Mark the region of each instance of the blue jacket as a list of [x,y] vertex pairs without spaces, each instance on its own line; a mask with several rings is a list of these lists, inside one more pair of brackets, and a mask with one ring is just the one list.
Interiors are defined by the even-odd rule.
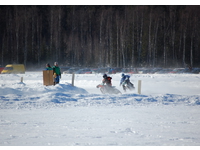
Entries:
[[125,76],[121,78],[120,85],[126,80],[129,80],[130,76],[128,75],[123,75]]

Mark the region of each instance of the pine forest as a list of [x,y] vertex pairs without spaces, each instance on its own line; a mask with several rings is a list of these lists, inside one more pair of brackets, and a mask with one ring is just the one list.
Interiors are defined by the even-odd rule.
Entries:
[[105,5],[24,5],[0,5],[0,66],[12,63],[21,63],[27,66],[35,66],[40,67],[47,63],[52,63],[56,61],[64,66],[95,67],[184,67],[189,66],[196,67],[200,67],[200,6],[196,5]]

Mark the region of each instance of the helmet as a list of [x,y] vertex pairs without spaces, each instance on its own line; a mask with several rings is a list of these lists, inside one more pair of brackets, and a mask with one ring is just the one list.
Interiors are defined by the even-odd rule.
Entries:
[[125,76],[123,72],[121,76],[122,77],[124,77]]
[[103,78],[107,78],[107,75],[105,74],[104,73]]
[[58,62],[54,62],[55,67],[57,64],[58,66]]

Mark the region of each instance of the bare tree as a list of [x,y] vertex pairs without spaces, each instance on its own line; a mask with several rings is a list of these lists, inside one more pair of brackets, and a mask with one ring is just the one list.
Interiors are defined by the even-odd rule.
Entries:
[[167,62],[167,56],[166,43],[166,37],[167,33],[166,24],[166,15],[164,11],[164,16],[163,25],[164,31],[163,44],[163,59],[164,57],[163,62],[163,66],[165,66],[166,68]]
[[113,30],[112,25],[113,20],[112,13],[112,8],[110,11],[111,14],[109,20],[110,18],[110,21],[109,28],[110,26],[109,31],[109,35],[110,47],[109,45],[110,49],[110,55],[109,53],[110,56],[110,60],[109,62],[110,64],[112,68],[114,64],[113,63],[113,37],[112,32],[113,32],[112,28]]
[[19,8],[18,10],[17,6],[15,6],[15,27],[16,25],[15,29],[16,41],[16,62],[19,63],[19,29],[20,25],[19,12]]
[[150,7],[149,20],[149,31],[148,36],[149,34],[148,39],[148,52],[147,59],[147,63],[151,65],[152,61],[151,63],[152,60],[152,56],[151,47],[152,47],[151,40],[151,30],[152,26],[151,28],[152,24],[152,7]]
[[176,61],[177,61],[175,53],[175,39],[176,31],[175,27],[176,21],[176,7],[172,6],[171,5],[169,12],[170,10],[170,18],[171,22],[170,20],[171,24],[171,38],[172,52],[172,57],[173,63],[174,65]]
[[154,40],[153,47],[153,62],[152,63],[153,67],[155,67],[157,62],[157,50],[156,52],[157,47],[157,43],[158,39],[157,40],[158,34],[159,20],[159,18],[157,18],[155,22],[154,31],[154,38],[153,42]]
[[186,64],[185,56],[186,54],[185,55],[186,49],[186,35],[188,20],[188,16],[186,16],[188,15],[184,16],[184,22],[185,22],[183,26],[183,48],[182,61],[184,67]]
[[125,28],[123,24],[124,23],[121,23],[120,28],[120,46],[122,57],[122,65],[124,68],[126,64],[125,63],[125,56],[124,43],[124,39],[125,37],[124,36]]
[[54,14],[53,6],[51,6],[50,9],[50,47],[49,52],[51,56],[53,49],[53,27],[54,17],[53,13]]
[[99,42],[100,46],[99,55],[99,61],[102,66],[103,63],[103,52],[102,54],[103,49],[102,36],[103,22],[104,16],[103,18],[103,13],[102,11],[100,18],[100,28],[99,32],[100,30],[99,37]]
[[[31,26],[32,24],[32,30],[30,31],[32,31],[31,35],[32,33],[31,38],[31,46],[32,46],[31,50],[31,54],[34,56],[36,55],[34,55],[35,47],[35,40],[34,42],[35,36],[35,20],[36,10],[36,6],[32,6],[32,15],[31,20],[32,18]],[[36,57],[32,57],[34,58]]]
[[40,54],[41,56],[40,51],[40,19],[38,16],[37,21],[37,50],[36,48],[37,59],[38,67],[40,64]]
[[119,53],[120,55],[119,51],[120,53],[119,44],[119,17],[117,13],[116,15],[116,24],[117,28],[116,26],[117,31],[116,29],[117,35],[116,41],[117,45],[117,50],[116,48],[117,53],[116,58],[116,65],[118,68],[120,64],[119,57]]
[[135,11],[133,11],[133,13],[132,17],[133,15],[132,20],[132,29],[133,27],[132,32],[132,47],[131,60],[131,66],[134,65],[135,61],[135,55],[134,57],[135,49]]
[[28,11],[26,7],[25,6],[25,11],[24,16],[25,20],[24,25],[25,26],[24,33],[25,31],[24,40],[25,41],[24,48],[24,64],[26,67],[27,60],[28,46],[28,19],[27,21],[28,17]]
[[2,39],[2,43],[1,56],[1,65],[5,64],[4,63],[4,51],[5,47],[4,49],[5,45],[4,42],[5,44],[5,37],[4,35]]

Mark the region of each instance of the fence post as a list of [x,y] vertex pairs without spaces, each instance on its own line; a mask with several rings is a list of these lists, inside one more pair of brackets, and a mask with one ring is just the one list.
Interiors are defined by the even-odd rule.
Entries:
[[23,77],[21,77],[21,82],[23,82]]
[[141,94],[141,80],[138,80],[138,94]]
[[74,86],[74,79],[75,75],[76,74],[72,73],[72,86]]

